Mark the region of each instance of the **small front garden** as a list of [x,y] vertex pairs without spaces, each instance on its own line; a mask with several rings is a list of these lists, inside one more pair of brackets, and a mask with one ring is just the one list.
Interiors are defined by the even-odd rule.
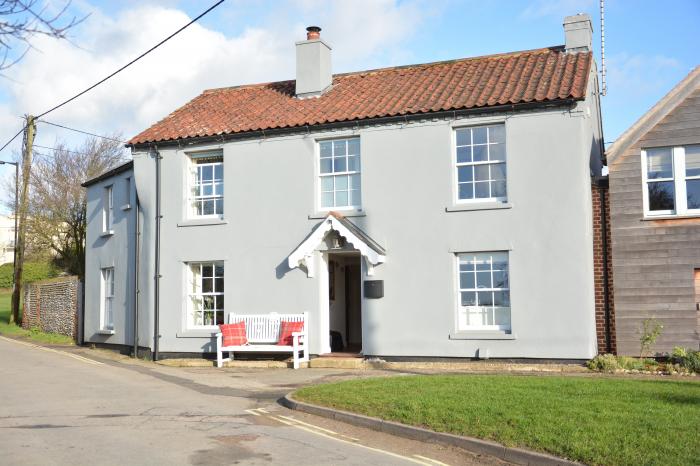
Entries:
[[615,377],[576,377],[489,375],[425,375],[356,380],[304,388],[295,393],[294,398],[303,401],[440,431],[492,440],[510,446],[517,446],[549,453],[589,464],[610,465],[675,465],[696,464],[700,454],[700,383],[693,380],[644,380]]

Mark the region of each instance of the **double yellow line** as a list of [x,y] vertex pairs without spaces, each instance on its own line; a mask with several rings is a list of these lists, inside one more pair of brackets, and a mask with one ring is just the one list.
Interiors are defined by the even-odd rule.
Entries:
[[438,461],[421,455],[405,456],[385,450],[361,444],[359,439],[341,434],[328,429],[305,422],[290,416],[277,415],[271,414],[264,408],[256,408],[244,410],[248,413],[255,416],[264,416],[291,427],[299,429],[312,434],[344,443],[375,452],[387,455],[413,463],[425,466],[449,466],[444,463]]

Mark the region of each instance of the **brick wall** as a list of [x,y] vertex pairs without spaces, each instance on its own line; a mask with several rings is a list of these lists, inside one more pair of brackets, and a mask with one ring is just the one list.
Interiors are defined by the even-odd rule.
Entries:
[[[593,244],[595,300],[595,308],[596,330],[599,353],[616,353],[614,301],[612,266],[612,245],[610,223],[610,214],[607,178],[594,181],[592,186],[593,230],[594,240]],[[601,209],[604,209],[607,226],[606,230],[608,261],[607,268],[610,337],[610,346],[608,349],[606,338],[605,293],[605,277],[603,229],[601,222]],[[601,192],[605,198],[601,204]]]
[[24,286],[24,300],[22,322],[22,328],[38,328],[46,332],[57,333],[77,338],[79,308],[81,301],[82,285],[76,276],[67,277],[28,284]]

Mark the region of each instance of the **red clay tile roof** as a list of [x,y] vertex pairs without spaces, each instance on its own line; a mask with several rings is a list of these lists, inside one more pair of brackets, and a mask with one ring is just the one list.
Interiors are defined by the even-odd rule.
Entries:
[[298,99],[294,97],[295,81],[286,81],[208,90],[130,140],[130,145],[198,137],[204,137],[375,118],[534,102],[548,102],[566,99],[584,99],[592,57],[590,52],[565,53],[560,46],[528,51],[335,75],[332,88],[319,98]]

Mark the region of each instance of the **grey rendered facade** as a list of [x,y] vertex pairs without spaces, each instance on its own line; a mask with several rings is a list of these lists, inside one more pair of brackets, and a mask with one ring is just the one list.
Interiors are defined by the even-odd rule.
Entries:
[[[243,136],[215,141],[181,141],[133,148],[133,185],[138,195],[140,243],[138,257],[139,346],[152,348],[157,303],[160,353],[213,353],[216,329],[191,329],[187,315],[187,264],[206,262],[222,263],[225,271],[225,313],[308,313],[311,354],[330,353],[329,330],[339,330],[347,344],[359,345],[364,356],[410,357],[589,358],[597,353],[594,307],[591,177],[600,173],[602,163],[600,121],[596,71],[592,65],[584,100],[523,110],[443,114],[402,121],[311,127],[260,138]],[[118,177],[89,185],[86,281],[86,341],[133,345],[133,273],[136,231],[134,210],[123,213],[123,224],[110,237],[101,237],[101,189]],[[305,267],[290,268],[288,259],[333,209],[319,209],[319,143],[326,139],[359,138],[361,158],[361,208],[343,211],[344,216],[384,249],[385,261],[373,265],[350,244],[338,250],[331,233],[310,254]],[[458,325],[459,294],[458,253],[506,252],[510,277],[510,321],[508,331],[465,330]],[[504,124],[507,156],[507,201],[498,203],[457,203],[455,154],[456,132],[459,128]],[[194,219],[187,213],[191,157],[202,151],[219,151],[223,156],[224,206],[221,218]],[[99,333],[100,292],[94,277],[109,260],[115,261],[115,286],[114,334]],[[384,297],[368,298],[362,289],[367,281],[383,280]],[[160,256],[160,272],[156,271],[157,242]]]
[[[693,72],[627,131],[608,150],[611,222],[613,246],[613,270],[615,286],[615,319],[618,354],[639,355],[643,319],[656,319],[665,327],[653,350],[661,354],[671,352],[676,345],[697,350],[700,343],[700,255],[700,213],[685,201],[685,210],[680,204],[681,189],[687,189],[689,195],[693,188],[691,165],[697,157],[689,155],[688,148],[700,148],[700,69],[696,68]],[[680,148],[686,149],[686,156],[682,162],[688,169],[687,173],[678,173],[670,183],[676,186],[675,204],[670,212],[660,212],[649,205],[644,192],[647,187],[644,179],[646,168],[643,155],[655,150],[674,150],[677,156]]]

